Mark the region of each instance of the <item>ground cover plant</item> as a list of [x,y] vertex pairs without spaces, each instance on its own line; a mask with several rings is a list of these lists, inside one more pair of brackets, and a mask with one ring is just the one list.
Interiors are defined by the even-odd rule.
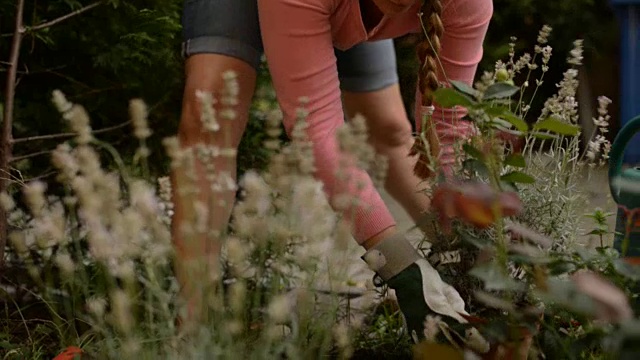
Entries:
[[[147,123],[153,114],[139,98],[129,103],[130,124],[138,145],[133,158],[124,160],[113,146],[93,134],[88,112],[57,90],[50,99],[75,136],[57,147],[51,156],[58,186],[36,180],[15,186],[1,197],[1,204],[10,215],[9,274],[0,294],[4,304],[0,346],[4,359],[48,359],[69,345],[78,346],[84,358],[290,358],[294,359],[380,357],[516,359],[521,358],[605,359],[633,356],[640,330],[632,286],[640,277],[639,271],[603,242],[592,246],[580,242],[581,235],[593,229],[580,229],[580,220],[585,214],[579,179],[582,169],[604,165],[607,158],[608,99],[602,97],[591,142],[582,145],[576,110],[577,74],[582,55],[582,42],[576,41],[556,94],[545,100],[543,109],[531,109],[547,70],[552,50],[547,41],[552,29],[544,27],[531,54],[516,54],[514,38],[509,57],[487,72],[473,88],[454,82],[436,93],[437,102],[444,107],[465,106],[479,133],[460,147],[459,164],[455,179],[434,178],[423,187],[432,194],[434,210],[426,219],[434,229],[420,246],[447,281],[460,291],[472,316],[464,328],[444,323],[439,317],[427,318],[428,341],[413,347],[404,333],[392,293],[369,283],[356,284],[349,274],[354,258],[345,251],[350,241],[348,226],[328,207],[319,182],[313,178],[313,156],[305,135],[304,106],[302,102],[299,122],[290,141],[283,142],[279,111],[272,101],[259,102],[258,111],[264,122],[269,162],[264,169],[247,171],[237,184],[210,168],[213,188],[241,190],[228,234],[210,234],[206,226],[209,204],[201,203],[192,179],[193,159],[238,155],[229,149],[202,146],[183,151],[172,136],[162,140],[171,166],[183,170],[174,190],[166,178],[150,175],[148,144],[153,135]],[[174,324],[181,310],[171,266],[173,251],[170,242],[171,193],[177,191],[192,197],[188,228],[181,229],[186,237],[224,238],[223,262],[203,273],[203,289],[208,295],[208,322],[187,337]],[[357,119],[341,128],[339,139],[345,158],[355,159],[381,184],[385,168],[382,161],[367,144],[364,121]],[[233,73],[227,73],[225,94],[201,94],[203,119],[208,131],[218,131],[221,123],[235,120],[232,111],[212,112],[212,100],[231,105],[238,90]],[[606,237],[606,214],[593,208],[594,232]],[[469,343],[466,333],[475,328],[482,340]],[[365,295],[370,298],[363,307],[353,305]],[[522,119],[538,113],[532,125]]]

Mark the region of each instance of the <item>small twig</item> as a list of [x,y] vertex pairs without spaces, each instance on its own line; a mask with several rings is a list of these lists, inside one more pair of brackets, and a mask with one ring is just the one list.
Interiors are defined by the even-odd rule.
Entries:
[[15,139],[11,142],[14,144],[25,142],[44,140],[58,139],[72,137],[78,134],[74,133],[58,133],[60,134],[55,134],[43,135],[27,137],[23,138]]
[[[52,71],[59,70],[63,69],[67,67],[66,65],[61,65],[53,68],[40,70],[30,71],[27,69],[22,71],[18,71],[17,74],[22,75],[33,75],[37,74],[48,73]],[[0,68],[0,72],[6,72],[6,70]]]
[[21,319],[26,331],[29,341],[32,342],[33,340],[29,327],[21,309],[19,304],[14,300],[16,299],[12,299],[12,301]]
[[41,175],[30,178],[24,180],[24,183],[28,183],[34,181],[39,181],[54,175],[58,173],[58,171],[57,171],[53,170],[55,171],[50,171],[45,173]]
[[0,171],[0,173],[3,173],[9,177],[7,178],[3,178],[9,181],[12,181],[20,183],[22,182],[22,174],[18,171],[17,171],[20,176],[20,177],[14,175],[8,170],[2,170],[4,171]]
[[33,26],[29,27],[27,31],[35,31],[50,27],[66,20],[73,17],[81,14],[98,6],[102,4],[102,1],[99,1],[79,9],[50,21]]
[[[100,5],[104,2],[99,1],[98,2],[91,4],[67,14],[53,20],[43,23],[29,27],[23,30],[23,32],[31,32],[41,30],[45,28],[50,27],[66,20],[75,16],[79,15]],[[0,37],[12,37],[14,33],[5,33],[0,35]]]
[[[11,144],[16,144],[26,142],[48,140],[67,138],[72,137],[78,135],[75,133],[68,132],[70,133],[63,133],[43,135],[34,136],[22,138],[14,139]],[[100,134],[108,132],[122,128],[129,125],[132,121],[126,121],[126,122],[113,126],[97,130],[92,131],[92,134]]]
[[86,92],[72,95],[68,96],[69,100],[75,100],[100,93],[109,91],[120,90],[126,89],[128,87],[125,85],[117,85],[115,86],[109,86],[109,87],[90,90]]
[[11,163],[16,162],[23,160],[25,160],[31,158],[49,154],[53,152],[53,150],[44,150],[46,151],[41,151],[25,155],[13,157],[10,161]]
[[24,185],[24,182],[22,181],[15,180],[11,178],[0,176],[0,180],[4,181],[8,184],[11,184]]
[[47,71],[47,73],[55,75],[60,77],[68,81],[83,87],[85,88],[92,89],[91,86],[80,81],[72,78],[71,77],[56,71]]

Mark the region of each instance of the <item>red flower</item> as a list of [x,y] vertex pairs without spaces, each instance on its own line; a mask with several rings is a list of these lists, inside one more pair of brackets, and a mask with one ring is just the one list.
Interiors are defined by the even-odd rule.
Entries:
[[458,219],[478,228],[486,228],[490,226],[501,216],[512,216],[516,215],[522,211],[523,205],[517,194],[513,192],[498,192],[491,188],[488,184],[479,182],[469,182],[465,183],[444,183],[440,185],[435,189],[432,200],[432,206],[439,214],[440,224],[443,230],[447,233],[451,231],[451,220]]
[[80,359],[83,352],[79,347],[73,346],[69,346],[63,351],[55,357],[54,358],[53,360],[73,360]]

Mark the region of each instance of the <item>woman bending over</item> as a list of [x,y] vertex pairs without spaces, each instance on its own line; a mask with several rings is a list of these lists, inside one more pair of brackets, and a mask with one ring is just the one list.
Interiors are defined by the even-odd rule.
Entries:
[[[285,128],[290,132],[294,125],[300,96],[306,97],[308,136],[313,144],[317,177],[323,181],[325,190],[330,200],[346,188],[360,200],[342,213],[352,222],[354,239],[367,250],[363,258],[382,280],[395,290],[402,313],[412,334],[421,338],[426,316],[435,312],[464,323],[464,304],[458,293],[440,279],[439,275],[396,228],[394,220],[366,172],[356,168],[349,169],[351,181],[345,182],[336,176],[339,164],[339,151],[335,133],[345,117],[340,98],[340,84],[334,47],[344,51],[364,42],[394,38],[411,33],[424,33],[424,38],[417,50],[422,62],[416,108],[416,119],[421,119],[423,114],[430,115],[431,126],[435,129],[431,149],[446,173],[450,173],[456,142],[469,136],[474,129],[471,123],[462,120],[463,112],[433,108],[433,90],[449,80],[458,80],[471,85],[483,52],[482,46],[493,11],[492,0],[258,0],[258,11],[265,52],[279,103],[283,111]],[[401,132],[395,132],[385,140],[390,150],[385,154],[396,168],[388,172],[387,187],[415,218],[427,209],[427,204],[417,191],[417,179],[413,174],[414,159],[407,156],[413,141],[408,127]],[[402,107],[396,106],[391,111],[400,112]],[[375,127],[375,118],[368,123]]]

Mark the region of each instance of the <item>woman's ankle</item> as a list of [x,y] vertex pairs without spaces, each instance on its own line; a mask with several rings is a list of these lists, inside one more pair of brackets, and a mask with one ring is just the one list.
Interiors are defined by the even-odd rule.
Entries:
[[407,237],[406,234],[395,232],[395,234],[385,238],[369,249],[361,258],[366,262],[370,269],[377,273],[384,281],[387,281],[403,271],[417,261],[423,258]]

